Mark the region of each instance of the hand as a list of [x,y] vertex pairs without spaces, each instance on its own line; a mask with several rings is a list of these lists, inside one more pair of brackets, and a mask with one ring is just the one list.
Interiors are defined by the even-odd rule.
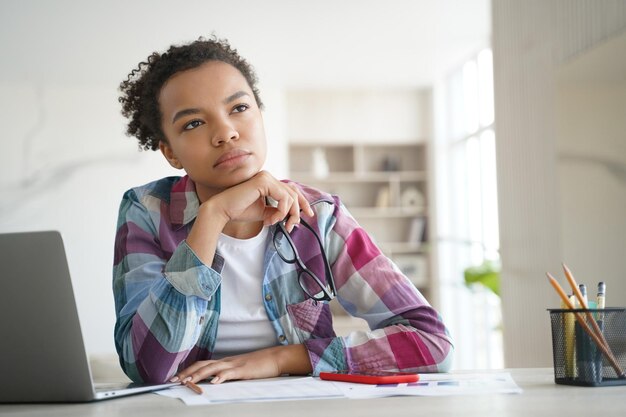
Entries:
[[[250,179],[223,191],[209,198],[207,202],[213,214],[221,214],[229,221],[263,221],[265,225],[271,225],[283,220],[285,217],[289,216],[285,226],[289,233],[300,220],[300,211],[302,210],[310,216],[314,214],[309,204],[299,189],[293,184],[287,184],[278,180],[266,171],[261,171]],[[270,197],[278,203],[276,207],[265,206],[265,197]]]
[[[192,229],[186,239],[187,243],[203,263],[211,265],[215,252],[219,235],[227,224],[232,221],[248,222],[263,221],[264,225],[274,224],[289,216],[285,226],[289,233],[300,220],[300,209],[304,210],[310,217],[314,215],[312,209],[300,190],[293,184],[286,184],[276,179],[266,171],[261,171],[250,179],[213,195],[201,204]],[[265,197],[270,197],[277,202],[277,207],[267,207],[265,203]]]
[[276,377],[285,374],[309,374],[312,370],[309,357],[304,345],[288,345],[286,346],[278,346],[257,351],[216,360],[199,361],[180,372],[169,381],[175,382],[179,381],[183,382],[190,381],[195,383],[208,378],[211,383],[215,384],[230,380],[254,379]]

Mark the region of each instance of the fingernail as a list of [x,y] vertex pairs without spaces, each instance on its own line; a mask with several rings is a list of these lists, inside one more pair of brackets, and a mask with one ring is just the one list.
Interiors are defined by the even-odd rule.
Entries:
[[221,377],[217,376],[213,378],[210,382],[214,384],[220,382],[220,378]]
[[315,213],[314,212],[312,209],[309,209],[309,216],[312,216],[310,217],[314,216]]
[[179,377],[177,376],[175,376],[173,377],[168,381],[173,383],[175,382],[178,382],[179,381]]
[[186,377],[182,382],[183,384],[192,380],[192,377],[190,376]]

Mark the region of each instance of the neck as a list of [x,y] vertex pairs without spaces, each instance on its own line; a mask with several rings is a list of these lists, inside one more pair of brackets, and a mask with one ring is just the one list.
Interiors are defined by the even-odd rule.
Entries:
[[229,221],[221,232],[227,235],[239,239],[248,239],[258,235],[264,226],[262,221],[247,222],[233,221]]

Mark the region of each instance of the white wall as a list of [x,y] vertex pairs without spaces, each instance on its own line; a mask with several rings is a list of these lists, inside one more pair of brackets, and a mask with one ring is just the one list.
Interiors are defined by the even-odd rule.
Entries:
[[296,142],[301,141],[307,142],[316,141],[323,143],[336,143],[340,141],[351,143],[379,143],[383,142],[408,143],[427,140],[431,134],[430,105],[430,97],[428,89],[346,90],[290,90],[287,95],[288,107],[288,131],[289,139]]
[[[557,140],[557,71],[569,60],[620,33],[626,28],[626,1],[558,0],[538,1],[497,0],[493,4],[493,37],[499,210],[502,263],[502,296],[505,351],[505,367],[552,366],[552,352],[547,308],[559,306],[559,299],[546,281],[545,272],[550,271],[562,278],[560,262],[570,255],[562,237],[562,214],[570,208],[561,206],[558,153],[561,145]],[[561,139],[568,140],[571,136],[565,135]]]
[[[560,86],[557,92],[557,129],[558,169],[560,205],[560,218],[563,258],[573,270],[578,281],[587,285],[594,299],[597,281],[605,281],[608,289],[608,303],[612,306],[623,306],[626,302],[626,78],[626,70],[621,82],[594,82],[575,85],[570,83]],[[615,53],[626,54],[626,49]]]

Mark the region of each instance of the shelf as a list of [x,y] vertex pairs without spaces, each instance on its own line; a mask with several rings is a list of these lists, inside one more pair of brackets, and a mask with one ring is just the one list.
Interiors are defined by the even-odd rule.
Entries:
[[427,143],[398,144],[381,142],[380,144],[344,144],[338,145],[310,143],[291,144],[289,148],[290,174],[291,179],[339,196],[349,211],[379,247],[413,283],[417,287],[427,292],[431,283],[431,253],[427,238],[429,187],[427,171]]
[[350,207],[348,208],[352,215],[358,218],[368,218],[409,217],[426,216],[426,208],[424,207],[372,207]]
[[327,176],[323,177],[316,176],[308,172],[302,172],[292,171],[291,175],[293,180],[305,183],[326,183],[349,182],[378,182],[385,183],[390,182],[411,181],[415,182],[422,181],[426,181],[426,173],[423,171],[389,171],[365,172],[361,173],[357,172],[330,172]]

